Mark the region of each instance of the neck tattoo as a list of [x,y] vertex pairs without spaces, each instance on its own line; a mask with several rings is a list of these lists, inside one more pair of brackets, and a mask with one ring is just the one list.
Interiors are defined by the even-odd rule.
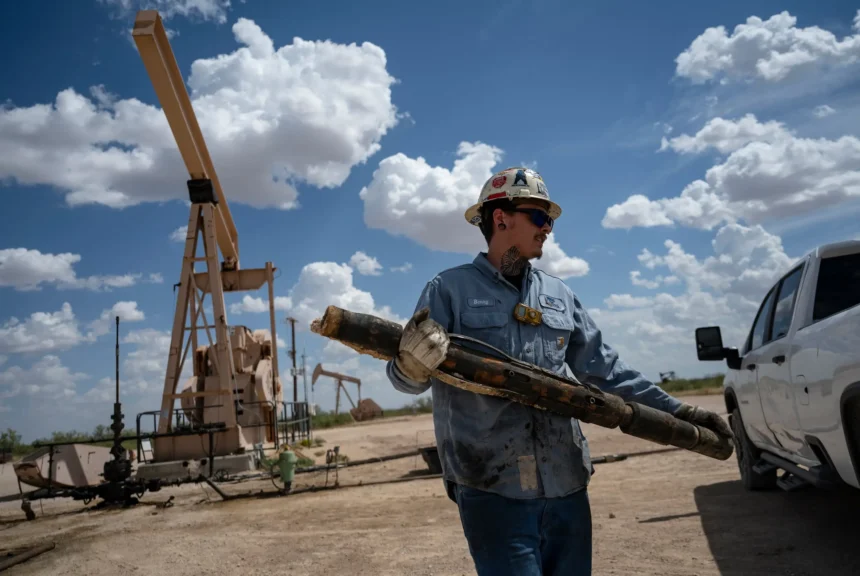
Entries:
[[527,260],[521,256],[520,252],[516,246],[512,246],[502,255],[500,268],[502,273],[507,276],[517,276],[524,270]]

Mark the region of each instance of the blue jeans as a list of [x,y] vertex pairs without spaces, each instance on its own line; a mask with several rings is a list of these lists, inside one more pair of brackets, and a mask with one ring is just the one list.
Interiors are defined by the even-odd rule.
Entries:
[[457,485],[454,490],[466,539],[479,576],[589,576],[591,572],[592,540],[592,521],[589,501],[586,488],[563,498],[548,498],[525,500],[510,499],[492,493]]

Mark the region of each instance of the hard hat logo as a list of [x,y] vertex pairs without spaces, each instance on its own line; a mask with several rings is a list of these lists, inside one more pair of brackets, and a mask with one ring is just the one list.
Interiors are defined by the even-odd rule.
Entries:
[[523,186],[528,186],[526,179],[524,170],[520,169],[521,170],[517,170],[515,178],[513,184],[515,187],[521,181]]
[[547,205],[547,213],[555,220],[561,215],[561,209],[555,202],[551,201],[547,187],[540,174],[531,169],[523,167],[511,167],[497,173],[487,180],[481,190],[477,203],[465,211],[465,219],[472,225],[479,226],[481,222],[480,210],[485,203],[503,199],[512,200],[527,200],[531,198]]

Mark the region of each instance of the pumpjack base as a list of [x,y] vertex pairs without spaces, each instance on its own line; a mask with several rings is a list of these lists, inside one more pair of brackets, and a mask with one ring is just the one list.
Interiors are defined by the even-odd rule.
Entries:
[[191,480],[201,477],[218,477],[224,475],[232,475],[257,470],[259,466],[257,453],[250,452],[245,454],[219,456],[215,457],[211,467],[208,458],[193,459],[143,463],[138,465],[137,469],[136,478],[142,480],[153,480],[158,479],[169,482],[180,480]]

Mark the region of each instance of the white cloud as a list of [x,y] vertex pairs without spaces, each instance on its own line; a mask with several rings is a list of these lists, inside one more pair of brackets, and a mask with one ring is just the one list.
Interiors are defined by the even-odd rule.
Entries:
[[400,266],[395,266],[390,268],[391,271],[394,272],[406,273],[412,270],[413,266],[410,262],[406,262]]
[[[649,280],[641,276],[641,271],[635,270],[630,272],[630,277],[632,285],[651,289],[655,289],[661,285],[672,285],[676,284],[680,281],[675,275],[664,276],[660,275],[656,276],[653,280]],[[644,252],[650,254],[646,249]],[[640,255],[640,262],[642,258],[642,255]]]
[[[241,17],[231,28],[237,42],[243,45],[233,52],[193,61],[188,82],[193,105],[227,198],[254,206],[289,208],[297,206],[296,183],[332,188],[342,185],[355,165],[363,163],[380,149],[380,139],[397,123],[397,111],[391,101],[391,86],[396,80],[387,73],[385,51],[370,43],[344,45],[328,41],[308,41],[295,37],[292,43],[277,49],[256,23]],[[90,99],[71,88],[59,92],[54,103],[0,108],[0,180],[23,185],[49,185],[65,192],[68,205],[98,204],[119,208],[146,202],[187,199],[181,185],[188,177],[162,110],[133,98],[113,100],[100,96]]]
[[721,228],[712,242],[714,254],[702,259],[686,252],[680,244],[671,240],[665,241],[666,253],[657,255],[645,249],[639,254],[639,262],[649,270],[666,268],[684,289],[678,296],[663,292],[647,297],[638,297],[628,294],[611,294],[605,301],[605,307],[589,310],[608,344],[618,349],[622,358],[635,368],[657,379],[659,371],[676,370],[681,374],[724,371],[725,365],[701,363],[696,359],[694,333],[696,326],[721,325],[725,346],[741,346],[758,307],[767,290],[797,260],[785,253],[779,238],[767,232],[759,226],[747,227],[731,223]]
[[813,115],[817,118],[823,118],[833,114],[837,111],[830,106],[825,104],[826,105],[820,105],[816,107],[813,111]]
[[88,339],[92,340],[108,333],[115,324],[115,318],[119,316],[121,324],[125,322],[136,322],[143,321],[145,318],[143,311],[139,310],[135,301],[121,301],[116,303],[109,309],[104,309],[99,318],[90,323],[89,328]]
[[684,134],[669,140],[663,138],[660,151],[670,148],[680,154],[700,153],[712,148],[723,154],[735,151],[752,142],[774,142],[791,136],[781,122],[771,121],[760,123],[753,114],[747,114],[737,121],[727,120],[718,117],[710,120],[702,129],[693,136]]
[[[40,290],[43,284],[51,284],[60,289],[108,290],[112,288],[128,287],[134,285],[142,278],[142,274],[106,275],[96,275],[83,278],[78,278],[72,266],[81,260],[81,255],[70,253],[52,254],[33,249],[19,248],[0,249],[0,287],[11,287],[21,291]],[[163,281],[160,274],[150,274],[147,281],[158,283]]]
[[35,312],[22,322],[17,317],[12,317],[0,326],[0,353],[8,354],[15,353],[50,352],[68,349],[77,345],[84,341],[85,337],[79,330],[77,320],[69,303],[64,303],[58,312]]
[[694,40],[676,59],[676,74],[698,84],[716,80],[722,81],[760,79],[771,82],[781,81],[791,74],[807,70],[842,66],[855,63],[860,55],[860,9],[854,19],[853,31],[858,34],[845,36],[841,41],[831,32],[816,26],[796,28],[797,18],[784,11],[765,20],[755,16],[748,17],[745,24],[738,24],[730,35],[724,26],[710,27]]
[[218,23],[225,23],[227,11],[230,7],[230,0],[99,0],[99,2],[113,8],[115,17],[125,19],[133,16],[136,11],[153,9],[158,10],[163,20],[168,20],[177,15],[192,19],[212,20]]
[[0,373],[0,399],[11,398],[21,395],[48,397],[53,400],[61,400],[74,397],[76,393],[76,382],[86,379],[88,375],[81,373],[74,373],[68,367],[64,366],[58,357],[53,355],[47,355],[36,361],[28,370],[16,365],[11,366]]
[[[636,226],[664,226],[676,223],[710,230],[723,222],[734,222],[740,219],[753,223],[805,214],[809,211],[860,197],[860,139],[853,136],[843,136],[835,140],[796,137],[776,124],[756,122],[754,117],[748,116],[739,121],[714,119],[694,137],[681,137],[671,140],[685,151],[701,151],[710,147],[731,152],[725,160],[707,170],[704,180],[697,180],[688,185],[678,197],[653,200],[641,195],[630,196],[625,202],[608,207],[602,223],[606,228],[630,228]],[[746,141],[757,136],[764,139]],[[721,129],[710,129],[717,124]]]
[[368,275],[377,276],[381,275],[382,266],[375,257],[371,257],[362,251],[358,251],[350,258],[349,263],[351,267],[363,275]]
[[[130,332],[120,340],[123,345],[133,345],[133,350],[125,353],[121,375],[121,384],[123,391],[128,390],[139,392],[160,392],[163,388],[171,337],[171,332],[152,329],[139,329]],[[181,388],[184,383],[184,378],[191,375],[191,363],[187,357],[178,387]],[[209,345],[208,339],[204,336],[203,340],[198,341],[200,345]]]
[[169,235],[169,239],[173,242],[185,242],[187,236],[187,232],[188,226],[184,225],[179,227],[175,230]]
[[640,308],[648,305],[652,303],[652,299],[647,297],[637,297],[627,294],[613,294],[603,300],[608,308]]
[[[477,200],[481,188],[501,159],[502,150],[483,143],[460,142],[453,168],[429,165],[423,157],[412,159],[401,153],[383,159],[374,173],[371,183],[361,190],[360,196],[364,202],[364,221],[369,228],[385,230],[395,236],[405,236],[431,249],[472,254],[486,249],[486,243],[479,230],[464,220],[464,211]],[[588,272],[588,264],[579,258],[568,257],[551,235],[546,245],[545,256],[534,264],[548,270],[555,270],[559,276],[566,277],[582,275]]]
[[559,278],[564,279],[587,275],[589,271],[589,266],[587,262],[580,258],[567,256],[561,248],[554,237],[554,233],[551,233],[544,244],[542,257],[532,262],[535,267]]
[[[407,321],[393,312],[389,306],[377,306],[371,293],[357,288],[353,283],[353,269],[350,265],[333,262],[314,262],[304,266],[300,272],[298,280],[290,290],[289,295],[275,298],[275,308],[284,311],[290,316],[296,318],[296,330],[307,330],[312,321],[322,316],[327,306],[334,305],[355,312],[371,314],[403,324]],[[233,303],[230,308],[230,314],[247,313],[268,313],[268,306],[263,299],[245,295],[241,302]]]
[[322,316],[328,305],[334,305],[355,312],[373,314],[405,325],[406,319],[400,317],[387,306],[378,307],[371,293],[356,288],[353,284],[353,270],[349,265],[332,262],[314,262],[303,267],[298,280],[291,290],[289,295],[292,305],[290,313],[297,321],[297,329],[307,329],[313,320]]
[[[260,297],[255,297],[245,294],[240,302],[232,303],[229,310],[231,314],[252,313],[264,313],[269,311],[268,299],[265,300]],[[274,306],[275,310],[285,311],[290,309],[292,305],[289,297],[275,297],[274,302]]]

